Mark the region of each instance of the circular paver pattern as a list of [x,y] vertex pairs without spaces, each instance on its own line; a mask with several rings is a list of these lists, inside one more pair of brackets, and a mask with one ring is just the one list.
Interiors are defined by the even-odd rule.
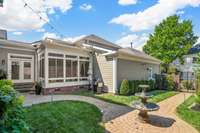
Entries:
[[116,118],[112,120],[107,122],[105,125],[105,127],[108,133],[198,133],[198,131],[188,124],[176,116],[176,107],[184,101],[184,97],[187,98],[192,95],[188,93],[185,94],[181,93],[163,101],[158,104],[160,106],[160,110],[153,112],[149,113],[150,117],[150,123],[142,123],[137,120],[138,118],[138,111],[133,111]]

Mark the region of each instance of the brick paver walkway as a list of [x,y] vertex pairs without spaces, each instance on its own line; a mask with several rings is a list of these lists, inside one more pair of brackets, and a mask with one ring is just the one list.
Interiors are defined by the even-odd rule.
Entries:
[[176,116],[175,111],[176,111],[176,107],[184,101],[184,96],[186,100],[191,94],[187,93],[181,93],[174,96],[159,103],[160,109],[160,110],[153,112],[149,113],[150,115],[150,124],[138,122],[137,117],[137,115],[138,111],[133,111],[116,118],[106,123],[105,122],[105,127],[108,133],[198,133],[197,130]]

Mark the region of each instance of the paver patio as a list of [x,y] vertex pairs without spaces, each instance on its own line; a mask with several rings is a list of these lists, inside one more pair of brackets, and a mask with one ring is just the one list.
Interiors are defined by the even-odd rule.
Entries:
[[138,111],[133,111],[116,118],[110,121],[105,124],[105,127],[108,133],[198,133],[198,131],[188,124],[176,116],[176,107],[184,101],[184,98],[187,98],[192,95],[188,93],[181,93],[179,94],[174,96],[159,103],[160,109],[160,110],[153,112],[149,113],[151,122],[148,124],[142,123],[137,120],[137,115]]
[[[185,99],[192,95],[189,93],[180,93],[159,103],[158,103],[160,107],[160,110],[154,112],[150,112],[150,120],[151,120],[150,124],[140,123],[137,119],[137,115],[138,111],[134,110],[129,107],[114,104],[90,97],[73,95],[54,95],[53,97],[53,101],[71,100],[80,101],[84,101],[93,104],[99,108],[103,113],[103,122],[105,122],[105,124],[106,132],[111,133],[198,133],[198,131],[188,124],[182,120],[177,116],[176,115],[176,107],[184,101],[184,99]],[[37,104],[41,103],[50,102],[51,100],[51,96],[40,96],[25,94],[25,99],[24,106],[30,106],[33,104]]]

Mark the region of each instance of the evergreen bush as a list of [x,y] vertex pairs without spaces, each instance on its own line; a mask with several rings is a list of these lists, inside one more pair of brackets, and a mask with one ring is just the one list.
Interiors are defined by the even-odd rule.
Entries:
[[129,85],[129,81],[126,79],[124,79],[121,84],[120,89],[120,94],[123,95],[129,95],[131,91]]

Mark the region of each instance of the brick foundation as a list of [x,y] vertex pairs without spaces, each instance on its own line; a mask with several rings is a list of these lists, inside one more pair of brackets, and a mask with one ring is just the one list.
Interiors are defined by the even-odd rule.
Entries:
[[64,94],[71,93],[75,91],[84,90],[85,89],[86,90],[90,87],[87,85],[82,85],[80,86],[69,86],[61,87],[49,88],[45,88],[43,89],[43,93],[44,95],[48,95],[53,93],[54,94]]

